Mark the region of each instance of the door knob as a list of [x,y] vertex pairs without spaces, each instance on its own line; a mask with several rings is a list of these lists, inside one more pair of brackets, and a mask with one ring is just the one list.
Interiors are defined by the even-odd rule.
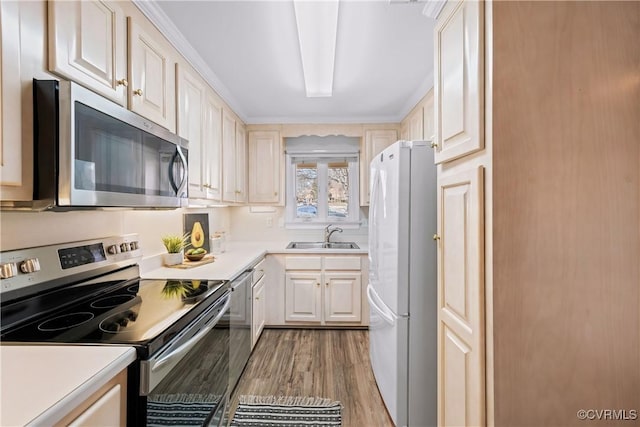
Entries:
[[142,96],[143,92],[142,89],[138,89],[133,91],[133,94],[138,96]]
[[119,87],[120,86],[128,87],[128,81],[125,79],[119,79],[121,80],[117,80],[116,83]]
[[433,240],[436,241],[440,240],[440,236],[438,234],[434,234],[433,236]]
[[433,140],[430,144],[431,148],[435,148],[438,147],[438,143],[434,141]]

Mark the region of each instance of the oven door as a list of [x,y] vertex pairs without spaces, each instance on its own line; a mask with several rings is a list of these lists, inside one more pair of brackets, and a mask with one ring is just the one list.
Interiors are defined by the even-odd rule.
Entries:
[[228,292],[221,297],[205,312],[179,334],[159,352],[141,363],[141,395],[146,397],[146,422],[147,426],[158,425],[221,425],[228,401],[229,349],[229,327],[228,320],[230,305],[230,293]]

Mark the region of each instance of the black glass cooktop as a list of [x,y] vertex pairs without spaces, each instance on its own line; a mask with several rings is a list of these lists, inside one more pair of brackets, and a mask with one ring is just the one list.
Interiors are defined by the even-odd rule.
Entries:
[[[159,280],[133,279],[119,282],[108,281],[66,288],[17,302],[3,308],[2,313],[3,330],[0,337],[3,342],[32,342],[126,344],[145,344],[163,335],[180,324],[190,320],[226,291],[225,282],[201,280]],[[171,336],[164,336],[161,341],[166,342]]]

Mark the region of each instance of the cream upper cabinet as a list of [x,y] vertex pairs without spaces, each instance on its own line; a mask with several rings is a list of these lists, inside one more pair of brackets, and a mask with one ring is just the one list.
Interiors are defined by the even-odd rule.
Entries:
[[20,2],[11,2],[1,1],[0,6],[0,87],[0,176],[1,194],[3,200],[32,200],[32,180],[30,170],[23,162],[23,157],[30,146],[22,144],[22,129],[23,125],[22,114],[22,95],[23,87],[20,74],[21,66]]
[[360,161],[360,204],[363,206],[368,206],[370,201],[369,175],[370,171],[370,164],[374,157],[398,140],[398,135],[396,130],[365,130],[364,135],[363,145],[361,150],[362,154]]
[[187,66],[182,64],[176,64],[178,103],[178,134],[189,141],[189,198],[205,198],[215,200],[220,200],[221,186],[220,168],[221,152],[221,140],[222,136],[221,121],[222,109],[213,93],[200,76]]
[[481,167],[438,178],[438,193],[437,197],[439,246],[438,259],[438,426],[485,426],[485,403],[484,278],[484,237],[483,169]]
[[176,128],[175,75],[175,52],[159,31],[148,22],[128,17],[129,65],[130,86],[129,95],[129,108],[133,111],[166,128],[175,133]]
[[242,123],[237,123],[235,118],[225,110],[223,110],[222,117],[222,190],[222,200],[226,202],[235,203],[243,203],[247,201],[246,180],[246,174],[247,170],[246,161],[247,151],[246,132]]
[[439,18],[434,32],[435,52],[435,81],[434,86],[435,108],[435,162],[440,163],[452,160],[480,150],[484,147],[484,95],[483,90],[484,84],[483,17],[483,3],[474,1],[460,1],[447,7]]
[[204,181],[204,162],[205,158],[203,146],[203,136],[204,118],[203,109],[205,97],[205,84],[197,75],[186,66],[176,64],[178,100],[178,112],[177,116],[178,134],[189,141],[188,151],[189,155],[189,197],[205,197]]
[[423,112],[423,108],[421,107],[415,110],[409,118],[409,139],[413,141],[416,140],[422,140],[425,138],[423,134],[423,118],[424,120]]
[[423,107],[423,136],[424,140],[430,141],[434,144],[434,132],[435,126],[434,107],[434,103],[433,90],[427,96],[424,102]]
[[126,19],[123,11],[117,1],[86,0],[82,1],[57,1],[48,1],[49,63],[49,70],[68,79],[82,84],[121,105],[127,106],[127,38]]
[[204,189],[206,198],[218,201],[221,199],[222,191],[222,170],[221,166],[222,156],[222,107],[214,94],[212,89],[208,88],[206,92],[203,107],[203,126],[202,149],[203,159],[202,185]]
[[236,157],[235,161],[236,169],[236,202],[243,203],[247,203],[247,144],[246,131],[244,125],[237,123],[236,126]]
[[282,166],[283,162],[283,154],[281,138],[279,131],[250,131],[248,139],[248,166],[249,188],[249,203],[261,203],[273,205],[284,205],[281,188],[282,188],[283,174]]

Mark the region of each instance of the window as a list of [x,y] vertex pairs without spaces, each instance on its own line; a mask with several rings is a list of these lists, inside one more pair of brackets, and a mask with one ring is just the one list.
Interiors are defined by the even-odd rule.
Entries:
[[305,135],[285,138],[286,155],[286,225],[290,228],[319,228],[331,223],[339,223],[341,227],[359,227],[359,188],[358,177],[360,138],[340,135],[322,136]]

